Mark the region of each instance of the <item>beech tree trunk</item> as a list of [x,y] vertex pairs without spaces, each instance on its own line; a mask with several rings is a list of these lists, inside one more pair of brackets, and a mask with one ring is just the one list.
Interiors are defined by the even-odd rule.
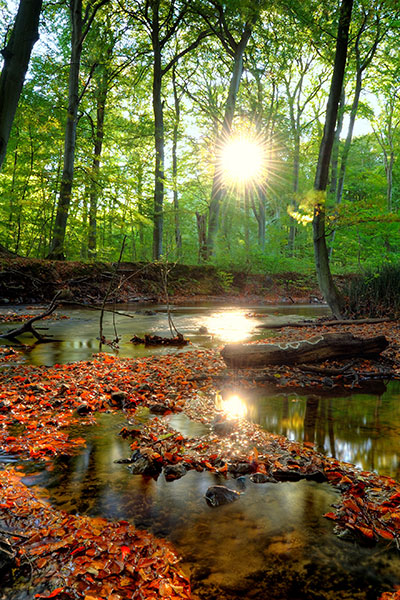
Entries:
[[21,0],[11,35],[6,46],[1,52],[4,58],[4,64],[0,78],[0,170],[4,161],[10,133],[29,63],[32,49],[39,36],[38,31],[39,21],[42,5],[42,0]]
[[334,358],[345,358],[357,356],[374,356],[378,355],[387,348],[389,344],[385,336],[378,336],[370,338],[360,338],[348,333],[342,334],[322,334],[306,340],[268,344],[230,344],[225,346],[220,353],[228,367],[241,368],[260,368],[270,365],[307,363],[321,361]]
[[353,4],[353,0],[342,0],[341,4],[334,66],[327,108],[323,137],[321,142],[314,186],[316,196],[314,207],[313,229],[314,249],[317,276],[320,289],[332,312],[336,318],[340,318],[342,311],[342,300],[334,283],[330,270],[325,228],[325,204],[331,154],[334,138],[338,109],[343,83],[347,53],[349,31]]
[[68,106],[64,142],[64,154],[63,169],[54,228],[48,258],[55,260],[65,260],[64,247],[66,228],[72,192],[76,139],[77,117],[79,102],[79,78],[82,49],[82,0],[72,0],[70,6],[72,31],[71,48],[71,59],[69,72],[68,93]]

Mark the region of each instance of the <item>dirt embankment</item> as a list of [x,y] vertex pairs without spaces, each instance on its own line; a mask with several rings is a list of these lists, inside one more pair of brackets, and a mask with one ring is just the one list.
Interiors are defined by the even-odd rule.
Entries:
[[251,274],[242,272],[224,271],[213,266],[173,265],[164,266],[160,264],[148,263],[93,263],[65,262],[3,257],[0,261],[0,304],[8,304],[49,302],[60,289],[65,290],[65,296],[69,299],[78,302],[99,303],[108,294],[109,302],[165,301],[167,289],[170,302],[175,304],[207,298],[207,299],[245,303],[260,302],[272,303],[285,302],[291,303],[321,301],[314,274],[306,275],[288,272],[277,274]]

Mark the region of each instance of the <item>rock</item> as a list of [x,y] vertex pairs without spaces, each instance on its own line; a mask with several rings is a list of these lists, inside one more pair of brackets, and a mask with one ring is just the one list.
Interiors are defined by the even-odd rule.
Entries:
[[224,486],[219,485],[215,485],[208,488],[205,495],[205,499],[210,506],[214,507],[230,503],[236,500],[240,497],[240,493],[236,491],[230,489]]
[[149,384],[145,383],[144,384],[136,386],[136,388],[135,388],[137,392],[141,393],[149,391],[149,392],[153,392],[153,389]]
[[198,333],[203,334],[207,334],[208,332],[208,331],[207,327],[203,326],[200,326],[198,330]]
[[228,471],[234,475],[245,475],[249,473],[251,473],[255,470],[250,463],[246,462],[242,462],[244,463],[233,463],[228,466]]
[[160,403],[153,403],[155,404],[150,404],[149,407],[150,412],[154,413],[155,414],[160,414],[162,415],[171,410],[170,409],[168,406]]
[[254,483],[260,484],[270,482],[276,481],[275,479],[264,473],[256,472],[250,476],[250,480]]
[[164,474],[166,481],[171,481],[182,478],[187,472],[187,469],[185,465],[181,462],[173,465],[169,465],[164,468]]
[[315,470],[313,471],[307,472],[304,477],[308,480],[315,481],[319,483],[327,482],[327,478],[323,471],[319,470]]
[[131,457],[131,463],[130,470],[132,474],[139,474],[146,475],[157,478],[162,468],[161,462],[155,461],[145,450],[143,451],[136,450]]
[[76,408],[76,412],[80,415],[85,415],[90,413],[91,411],[92,413],[92,408],[86,403],[82,403]]
[[124,403],[128,400],[128,394],[123,391],[119,390],[111,393],[111,399],[110,404],[114,406],[122,407]]
[[276,480],[281,481],[298,481],[305,478],[304,474],[296,470],[287,470],[277,469],[272,472],[272,475]]
[[246,489],[246,477],[244,476],[239,476],[235,481],[237,488],[242,491]]

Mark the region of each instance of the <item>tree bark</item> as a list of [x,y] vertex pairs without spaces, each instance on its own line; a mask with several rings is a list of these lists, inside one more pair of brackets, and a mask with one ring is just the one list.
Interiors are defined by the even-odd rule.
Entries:
[[64,142],[64,152],[63,169],[56,215],[52,239],[48,258],[55,260],[65,260],[64,247],[66,228],[72,192],[76,140],[77,118],[79,102],[79,78],[82,49],[82,0],[72,0],[70,6],[72,31],[71,46],[71,59],[69,72],[68,93],[68,106]]
[[161,94],[162,90],[162,72],[161,55],[159,14],[160,0],[153,1],[152,32],[153,60],[153,106],[155,133],[155,174],[154,197],[153,212],[154,210],[153,223],[153,259],[158,260],[162,254],[163,222],[164,179],[164,130],[163,107]]
[[182,251],[182,238],[180,228],[179,201],[178,188],[178,160],[177,153],[180,118],[180,98],[178,94],[176,79],[176,69],[174,64],[172,71],[172,79],[174,100],[175,116],[173,128],[172,159],[173,196],[175,232],[175,240],[177,257],[180,258]]
[[39,21],[42,5],[42,0],[21,0],[11,35],[6,46],[1,52],[4,58],[4,64],[0,78],[0,170],[4,161],[8,142],[12,126],[29,63],[32,49],[39,36],[38,31]]
[[390,345],[384,336],[378,336],[370,338],[359,338],[347,333],[342,334],[324,334],[305,340],[272,344],[230,344],[225,346],[220,354],[229,368],[260,368],[270,365],[307,363],[321,361],[334,358],[345,358],[355,356],[377,356]]
[[90,195],[89,204],[89,219],[88,242],[88,250],[90,257],[95,258],[97,253],[97,211],[99,192],[99,182],[100,160],[103,145],[104,135],[104,128],[105,108],[108,91],[107,72],[105,72],[102,77],[98,91],[96,114],[96,126],[94,144],[94,151],[91,175]]
[[343,83],[347,54],[349,30],[351,19],[353,0],[342,0],[340,11],[340,15],[335,56],[335,61],[330,90],[327,108],[323,137],[321,142],[314,186],[316,196],[314,208],[313,229],[314,248],[317,276],[320,289],[336,318],[340,318],[342,311],[342,300],[332,278],[329,263],[325,229],[325,208],[326,192],[328,181],[330,160],[334,138],[338,109]]

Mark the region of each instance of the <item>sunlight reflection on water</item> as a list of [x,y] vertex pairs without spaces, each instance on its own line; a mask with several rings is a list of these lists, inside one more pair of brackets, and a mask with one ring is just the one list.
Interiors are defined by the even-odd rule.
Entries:
[[254,319],[249,318],[244,314],[243,310],[237,310],[233,311],[227,311],[213,314],[204,319],[206,327],[211,334],[222,339],[226,342],[231,343],[242,341],[248,339],[251,335],[254,329],[255,325]]

